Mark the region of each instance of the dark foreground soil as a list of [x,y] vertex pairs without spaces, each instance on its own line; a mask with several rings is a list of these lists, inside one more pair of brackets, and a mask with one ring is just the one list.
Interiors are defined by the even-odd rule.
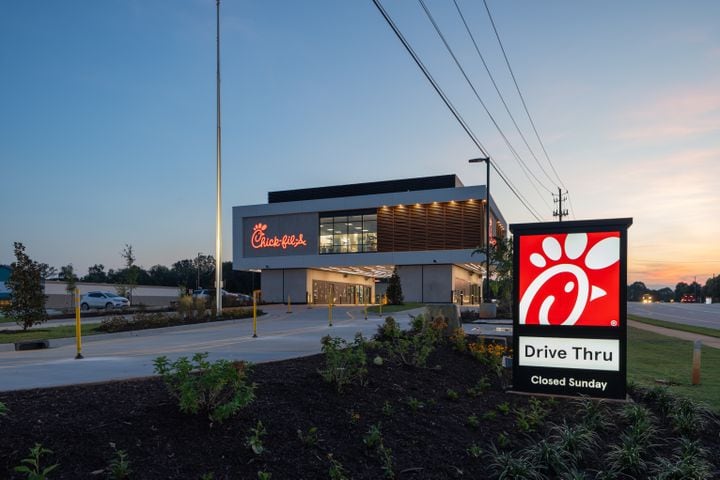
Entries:
[[[493,468],[492,444],[503,445],[505,436],[510,442],[503,450],[517,452],[544,439],[554,441],[553,424],[577,424],[582,416],[578,402],[565,399],[541,402],[546,414],[534,432],[520,426],[517,412],[529,408],[530,397],[504,393],[495,373],[474,359],[444,346],[432,355],[429,365],[438,367],[419,369],[392,364],[374,365],[369,357],[369,382],[366,387],[355,386],[340,395],[316,373],[323,365],[322,355],[255,366],[250,377],[257,384],[255,401],[238,415],[220,424],[211,425],[206,416],[182,414],[159,378],[79,386],[0,393],[0,399],[10,411],[0,418],[0,478],[22,478],[12,470],[37,442],[54,452],[43,457],[43,465],[60,464],[48,477],[67,479],[107,478],[115,447],[127,452],[133,479],[198,479],[212,472],[214,479],[257,479],[259,471],[271,473],[273,479],[329,479],[329,454],[345,468],[346,478],[365,479],[397,478],[406,479],[497,478],[498,470]],[[577,464],[585,478],[595,478],[596,471],[609,468],[606,456],[628,424],[621,414],[624,404],[608,404],[610,425],[598,428],[600,447]],[[622,478],[651,478],[660,458],[672,459],[678,436],[651,401],[657,433],[642,457],[647,461],[646,470]],[[720,429],[716,418],[707,418],[703,430],[688,435],[701,441],[712,467],[710,477],[716,476],[720,460]],[[383,470],[381,456],[362,442],[371,426],[379,423],[384,446],[391,451],[392,470]],[[268,432],[262,439],[266,450],[258,456],[246,444],[246,437],[260,419]],[[491,380],[491,388],[475,398],[467,392],[483,375]],[[319,439],[316,444],[302,441],[297,430],[306,433],[315,426]],[[467,450],[475,443],[485,452],[476,456]],[[543,473],[548,478],[559,477],[548,468]],[[503,413],[502,402],[509,402],[510,413]],[[448,388],[458,393],[458,399],[449,398]],[[479,420],[477,426],[467,419],[474,414]],[[413,410],[411,398],[422,402]]]

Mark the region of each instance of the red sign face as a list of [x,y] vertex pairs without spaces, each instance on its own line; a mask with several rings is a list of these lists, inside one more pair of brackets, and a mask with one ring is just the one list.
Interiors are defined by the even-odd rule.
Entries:
[[531,235],[524,235],[519,238],[519,324],[531,325],[591,326],[618,327],[620,319],[620,287],[619,283],[620,255],[620,232],[607,232]]

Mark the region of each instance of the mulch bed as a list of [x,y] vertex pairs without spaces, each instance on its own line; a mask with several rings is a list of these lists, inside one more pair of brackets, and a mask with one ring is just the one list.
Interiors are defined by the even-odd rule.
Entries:
[[[495,419],[481,419],[478,427],[468,426],[468,416],[482,414],[508,401],[513,410],[527,407],[531,397],[505,394],[495,373],[471,357],[442,346],[430,357],[430,368],[418,369],[386,362],[381,366],[374,365],[369,355],[369,382],[366,387],[355,386],[340,395],[316,373],[323,365],[323,355],[253,366],[251,378],[257,385],[255,402],[236,416],[220,424],[211,424],[206,416],[182,414],[159,378],[114,382],[100,384],[0,393],[0,399],[9,409],[7,416],[0,416],[0,478],[23,478],[11,471],[37,442],[54,451],[43,458],[43,465],[60,464],[48,478],[69,479],[106,478],[114,452],[111,443],[128,453],[133,479],[198,479],[211,472],[215,479],[257,479],[259,470],[271,473],[273,479],[330,479],[328,453],[343,465],[350,479],[385,479],[380,457],[364,445],[363,438],[372,424],[380,424],[384,445],[392,451],[394,476],[400,479],[492,479],[487,457],[474,458],[466,449],[475,442],[487,452],[503,431],[511,441],[507,449],[528,446],[549,435],[550,423],[575,422],[578,416],[577,402],[565,399],[543,402],[548,411],[547,420],[535,433],[520,432],[514,413],[498,413]],[[700,436],[712,462],[720,460],[720,427],[712,422]],[[246,438],[259,419],[269,433],[262,439],[266,451],[256,456],[246,444]],[[489,390],[475,398],[466,393],[484,375],[493,382]],[[315,426],[320,440],[313,446],[299,439],[298,429],[305,433]],[[673,445],[670,441],[653,449],[653,456],[671,456]],[[602,434],[609,443],[616,440],[622,424]],[[586,467],[602,469],[602,451]],[[413,411],[407,401],[411,396],[424,404]],[[457,400],[448,399],[448,388],[460,394]],[[669,431],[661,430],[662,438],[671,439]],[[393,413],[382,410],[387,401]],[[623,405],[611,404],[610,409],[620,410]]]

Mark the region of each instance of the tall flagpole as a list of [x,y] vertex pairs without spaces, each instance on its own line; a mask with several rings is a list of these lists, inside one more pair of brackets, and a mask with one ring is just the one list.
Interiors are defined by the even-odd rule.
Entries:
[[216,234],[215,257],[215,276],[216,298],[216,312],[219,316],[222,311],[222,230],[221,207],[221,121],[220,98],[220,0],[216,0],[216,64],[217,68],[216,72],[217,130],[217,144],[216,148],[217,152],[216,199]]

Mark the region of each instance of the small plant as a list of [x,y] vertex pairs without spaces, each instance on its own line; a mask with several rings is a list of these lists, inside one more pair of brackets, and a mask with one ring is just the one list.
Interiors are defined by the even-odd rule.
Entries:
[[392,451],[381,443],[378,448],[378,452],[381,462],[381,467],[384,473],[385,478],[394,479],[395,475],[393,468],[393,462]]
[[416,398],[411,396],[407,398],[407,404],[413,412],[417,412],[419,409],[424,408],[425,404]]
[[354,425],[357,425],[360,421],[361,417],[360,413],[353,410],[351,410],[350,412],[349,410],[350,419],[350,423]]
[[212,472],[208,472],[201,475],[200,480],[214,480],[214,473]]
[[467,345],[466,336],[465,332],[463,328],[456,328],[449,337],[449,341],[453,348],[458,351],[463,353],[467,351]]
[[380,429],[381,425],[380,423],[371,425],[367,433],[363,438],[363,442],[368,449],[374,449],[378,447],[382,444],[382,434]]
[[478,417],[475,415],[471,415],[467,417],[467,423],[471,428],[475,429],[479,428],[480,424]]
[[386,400],[383,405],[382,410],[383,415],[390,417],[394,414],[394,410],[392,406],[389,401]]
[[478,380],[474,386],[467,389],[468,394],[473,397],[477,397],[490,388],[490,383],[487,377],[483,376]]
[[611,423],[608,419],[609,418],[607,405],[605,401],[586,398],[582,398],[575,401],[582,419],[582,423],[591,431],[602,431],[610,427]]
[[451,401],[456,401],[459,399],[459,395],[455,390],[451,389],[447,389],[446,392],[446,397]]
[[712,477],[713,466],[707,460],[707,451],[700,446],[699,442],[690,440],[685,437],[681,438],[672,458],[670,459],[661,458],[655,466],[656,480],[700,480]]
[[258,471],[257,474],[258,480],[270,480],[272,476],[272,474],[268,472],[262,471]]
[[45,480],[48,474],[57,468],[60,464],[55,464],[42,469],[40,457],[45,454],[50,454],[54,453],[50,449],[43,448],[41,444],[36,443],[34,447],[30,448],[30,452],[29,456],[21,460],[21,465],[14,468],[15,472],[27,475],[27,480]]
[[250,366],[245,362],[232,362],[220,359],[215,362],[207,362],[207,353],[195,353],[191,361],[182,356],[172,363],[164,356],[158,357],[154,360],[155,372],[161,375],[172,395],[178,399],[181,412],[197,414],[200,410],[206,412],[210,420],[220,422],[234,415],[241,409],[250,404],[254,398],[254,384],[246,384],[246,377]]
[[[393,339],[401,335],[401,330],[398,324],[392,316],[385,317],[384,323],[378,326],[377,332],[374,339],[381,342]],[[416,319],[421,316],[419,316],[414,318]]]
[[520,408],[515,411],[516,419],[516,425],[521,431],[526,433],[536,431],[543,421],[548,412],[542,404],[542,402],[536,398],[531,398],[529,402],[530,404],[529,408]]
[[595,452],[598,447],[598,435],[581,424],[570,427],[566,422],[562,424],[553,426],[552,440],[560,446],[569,456],[573,460],[577,462],[581,461],[586,455]]
[[485,420],[495,420],[497,417],[497,412],[494,410],[488,410],[482,414],[482,419]]
[[466,452],[467,450],[468,455],[476,459],[481,457],[483,453],[483,451],[481,447],[476,443],[472,443],[467,449]]
[[500,403],[496,406],[497,411],[505,415],[509,414],[510,410],[511,410],[509,402],[505,401]]
[[632,474],[639,474],[647,470],[648,465],[644,458],[646,451],[645,445],[635,439],[627,434],[622,434],[620,444],[612,445],[606,457],[608,463],[612,470]]
[[252,433],[250,436],[246,437],[246,446],[250,447],[253,452],[257,455],[261,454],[266,450],[263,445],[262,438],[267,432],[261,421],[258,421],[255,427],[250,429]]
[[350,480],[345,469],[341,463],[333,458],[333,454],[329,453],[327,457],[330,463],[329,471],[328,473],[331,480]]
[[500,447],[501,448],[506,448],[510,446],[511,442],[511,441],[507,433],[503,431],[504,432],[500,432],[497,436],[497,443]]
[[365,343],[362,335],[358,333],[352,343],[348,343],[344,338],[327,336],[322,339],[322,351],[325,355],[325,368],[318,371],[326,382],[334,384],[340,394],[348,385],[356,383],[364,387],[367,373],[366,362]]
[[675,403],[673,408],[669,415],[668,415],[674,430],[675,430],[686,436],[692,436],[703,430],[706,422],[707,412],[700,406],[688,399],[684,398],[679,398]]
[[130,468],[130,464],[126,450],[117,450],[115,443],[111,442],[110,445],[116,454],[110,462],[109,467],[109,477],[115,480],[121,480],[128,479],[132,471]]
[[551,474],[558,475],[565,471],[567,467],[573,465],[573,460],[568,453],[564,450],[560,444],[552,442],[542,439],[528,449],[527,453],[541,469],[546,470]]
[[543,478],[542,474],[538,471],[537,467],[527,455],[519,454],[517,452],[498,450],[496,446],[492,445],[489,454],[490,462],[488,466],[494,477],[500,480],[538,480]]
[[297,432],[298,436],[302,443],[310,447],[316,447],[319,441],[318,431],[317,427],[311,427],[305,435],[302,430],[298,429]]
[[8,409],[6,405],[2,402],[0,402],[0,416],[6,416],[9,410]]

